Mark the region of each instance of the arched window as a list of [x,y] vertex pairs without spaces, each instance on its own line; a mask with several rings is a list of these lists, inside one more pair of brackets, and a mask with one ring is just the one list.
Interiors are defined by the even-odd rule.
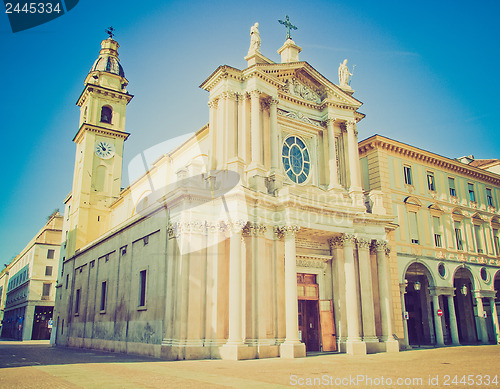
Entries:
[[107,106],[103,106],[101,112],[101,122],[110,123],[111,125],[112,115],[112,111],[111,107]]

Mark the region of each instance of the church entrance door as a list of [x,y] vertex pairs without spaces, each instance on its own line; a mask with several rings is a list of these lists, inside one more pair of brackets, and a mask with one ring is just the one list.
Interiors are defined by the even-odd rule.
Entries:
[[320,330],[319,307],[319,298],[318,287],[315,274],[310,274],[298,273],[297,276],[298,300],[298,313],[299,337],[306,346],[306,351],[320,351]]

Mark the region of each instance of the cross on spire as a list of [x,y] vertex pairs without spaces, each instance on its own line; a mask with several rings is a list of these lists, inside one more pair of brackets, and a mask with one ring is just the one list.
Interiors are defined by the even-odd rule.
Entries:
[[117,31],[111,26],[106,29],[105,28],[105,32],[109,35],[110,40],[111,38],[112,40],[115,34],[114,32]]
[[284,25],[286,27],[287,31],[287,35],[286,40],[291,39],[290,29],[291,31],[291,29],[296,30],[297,30],[297,27],[291,24],[290,20],[289,22],[289,17],[290,16],[286,15],[285,21],[281,20],[279,20],[279,23]]

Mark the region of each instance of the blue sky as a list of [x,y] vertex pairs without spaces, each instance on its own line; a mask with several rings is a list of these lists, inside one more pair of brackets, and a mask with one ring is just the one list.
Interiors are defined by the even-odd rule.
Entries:
[[145,2],[109,0],[105,2],[80,0],[79,4],[67,14],[46,24],[15,34],[11,33],[6,14],[0,15],[1,84],[0,125],[2,139],[0,209],[0,263],[8,263],[42,227],[48,215],[56,208],[64,209],[62,202],[71,189],[75,147],[72,140],[77,130],[79,110],[75,103],[83,88],[83,81],[99,51],[105,28],[112,25],[116,28],[120,57],[129,84],[128,91],[136,96],[128,107],[126,129],[132,134],[125,146],[123,186],[128,186],[127,165],[135,155],[161,142],[198,129],[208,121],[207,93],[198,87],[218,66],[225,64],[242,69],[249,45],[249,31],[252,23],[260,22],[261,52],[272,60],[280,61],[276,51],[285,41],[285,29],[277,21],[287,15],[299,29],[291,34],[294,40],[303,49],[300,56],[333,82],[338,83],[337,66],[346,57],[356,67],[351,85],[356,91],[354,96],[364,103],[360,110],[368,116],[358,125],[360,140],[376,133],[449,157],[474,154],[476,158],[498,158],[500,149],[497,93],[500,83],[495,71],[500,61],[500,29],[498,21],[500,2],[480,0],[475,2],[439,1],[293,1],[157,1]]

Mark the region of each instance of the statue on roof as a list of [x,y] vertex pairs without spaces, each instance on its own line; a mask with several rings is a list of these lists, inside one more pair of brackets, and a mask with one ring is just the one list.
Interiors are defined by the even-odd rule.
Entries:
[[251,28],[250,32],[251,38],[250,48],[249,49],[248,54],[256,52],[260,52],[260,48],[261,44],[260,34],[258,29],[259,23],[256,22]]
[[345,87],[349,88],[349,77],[353,75],[353,74],[349,72],[349,70],[347,66],[347,59],[345,59],[340,65],[338,70],[339,80],[339,84],[341,87]]

